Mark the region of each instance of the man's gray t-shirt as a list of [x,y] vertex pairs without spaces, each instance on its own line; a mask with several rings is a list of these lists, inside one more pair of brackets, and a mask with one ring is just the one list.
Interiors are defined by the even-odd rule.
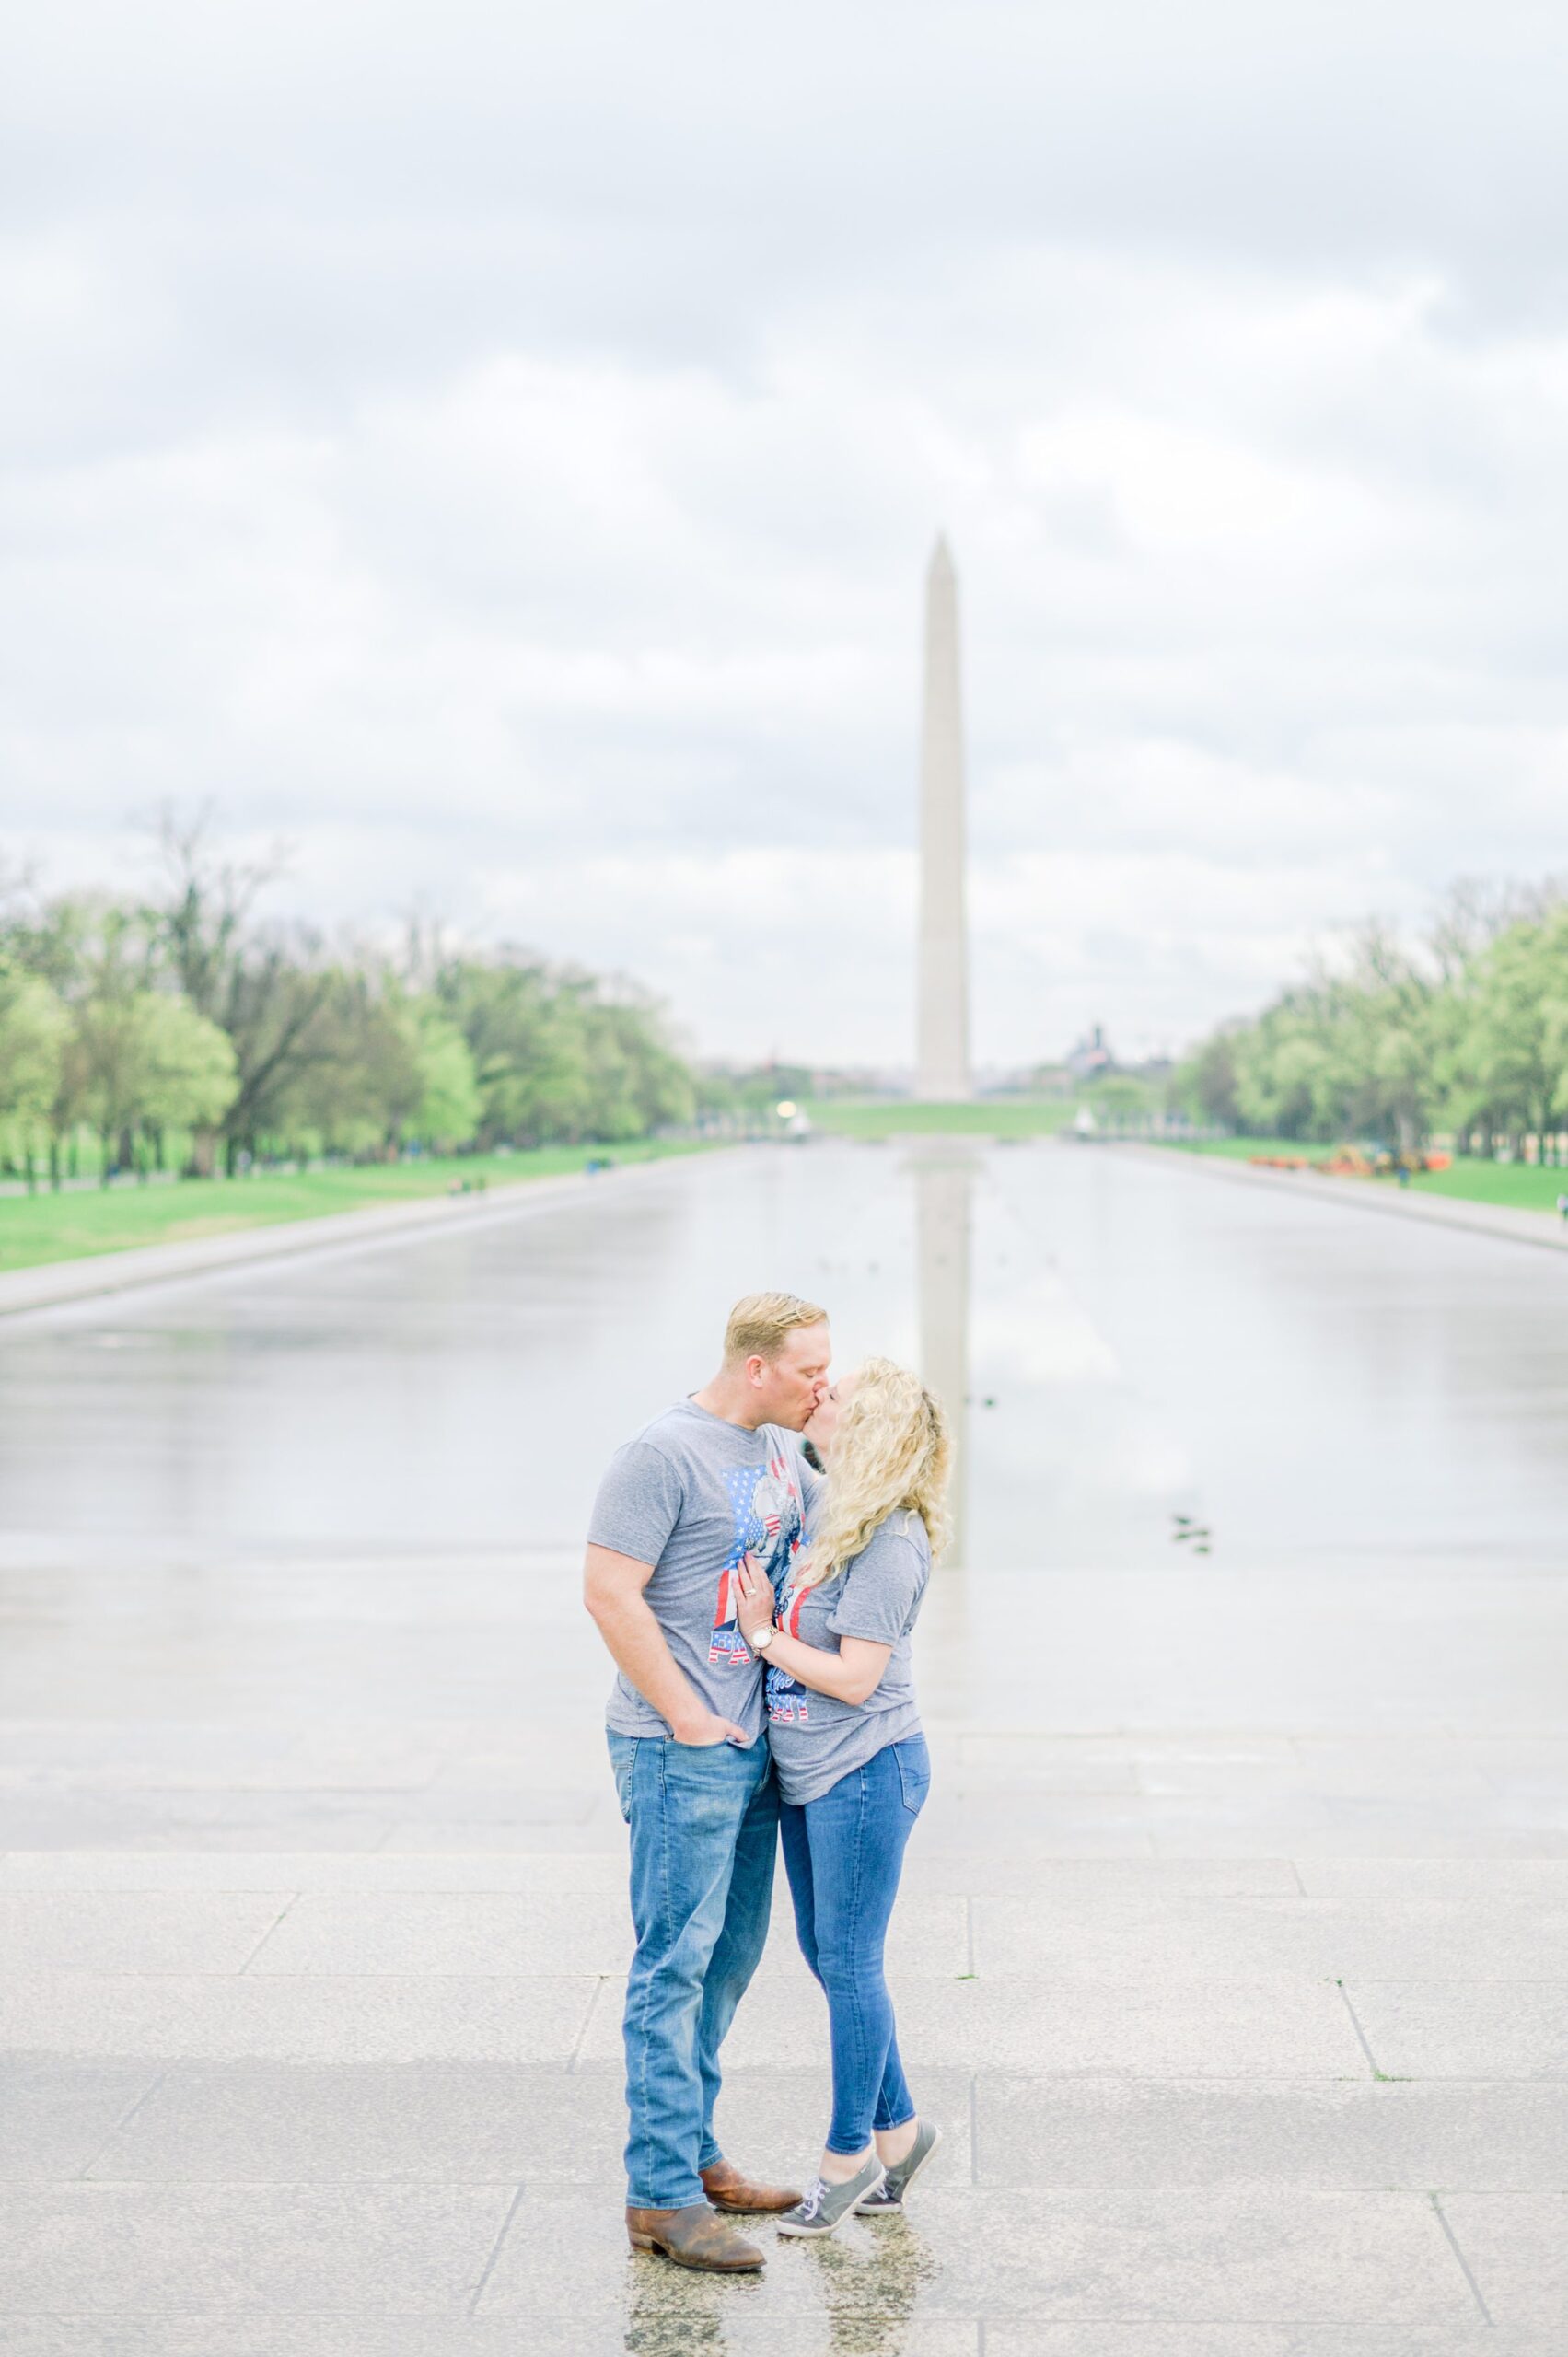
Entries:
[[766,1677],[769,1740],[784,1800],[798,1806],[818,1797],[883,1748],[918,1733],[922,1728],[913,1687],[911,1638],[930,1576],[931,1558],[927,1533],[918,1514],[899,1510],[879,1525],[863,1550],[833,1579],[803,1590],[783,1583],[777,1619],[788,1633],[819,1649],[836,1653],[843,1636],[865,1639],[892,1648],[882,1679],[864,1704],[853,1704],[813,1691],[771,1663]]
[[[736,1723],[754,1740],[762,1726],[761,1662],[751,1653],[738,1624],[733,1573],[749,1552],[778,1586],[802,1540],[804,1464],[796,1437],[771,1424],[750,1431],[716,1418],[687,1399],[668,1410],[617,1452],[599,1487],[589,1526],[589,1541],[655,1567],[645,1594],[679,1668],[707,1708]],[[618,1673],[606,1713],[609,1730],[625,1736],[668,1736],[669,1727],[624,1676]]]

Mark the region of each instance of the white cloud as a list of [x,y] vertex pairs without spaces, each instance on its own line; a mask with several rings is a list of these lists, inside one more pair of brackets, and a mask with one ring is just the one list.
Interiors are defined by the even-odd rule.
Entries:
[[991,1062],[1051,1053],[1093,1018],[1125,1044],[1171,1044],[1267,993],[1316,932],[1371,907],[1405,920],[1455,872],[1568,866],[1568,702],[1557,640],[1568,525],[1568,331],[1555,290],[1564,165],[1550,107],[1551,19],[1527,7],[1283,11],[882,7],[774,18],[697,6],[390,10],[345,0],[206,10],[162,0],[129,18],[106,6],[34,13],[9,87],[15,193],[0,270],[14,362],[0,390],[0,771],[5,848],[38,851],[64,881],[116,874],[134,812],[213,795],[240,835],[298,841],[287,899],[320,923],[376,923],[419,894],[466,929],[638,972],[711,1049],[897,1060],[908,1050],[920,570],[938,522],[960,558],[971,762],[978,1049]]

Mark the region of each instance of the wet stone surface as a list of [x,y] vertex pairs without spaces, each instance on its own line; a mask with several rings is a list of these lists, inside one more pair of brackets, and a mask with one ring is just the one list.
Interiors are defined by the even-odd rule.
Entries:
[[[669,1167],[544,1217],[176,1284],[0,1326],[0,2348],[23,2357],[1556,2357],[1567,2337],[1568,1731],[1563,1710],[1568,1263],[1518,1248],[1065,1147],[981,1152],[923,1209],[925,1156],[830,1147]],[[663,1398],[701,1378],[727,1298],[761,1280],[798,1284],[834,1307],[842,1363],[873,1345],[912,1354],[928,1293],[969,1356],[968,1546],[935,1585],[918,1651],[935,1774],[889,1953],[907,2063],[947,2139],[903,2221],[855,2222],[828,2248],[775,2243],[760,2282],[698,2280],[624,2247],[618,2004],[627,1957],[623,1841],[598,1730],[606,1666],[577,1601],[576,1535],[598,1460]],[[827,2116],[825,2019],[781,1904],[766,1960],[734,2028],[720,2128],[736,2158],[774,2171],[807,2168]],[[967,1283],[954,1295],[953,1238],[969,1221]]]

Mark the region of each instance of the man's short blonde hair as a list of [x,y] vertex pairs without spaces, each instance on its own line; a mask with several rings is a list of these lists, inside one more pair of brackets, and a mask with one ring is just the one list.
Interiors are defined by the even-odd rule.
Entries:
[[828,1313],[821,1307],[795,1295],[780,1292],[761,1292],[743,1297],[732,1308],[726,1329],[725,1356],[726,1363],[738,1363],[757,1355],[771,1363],[778,1354],[789,1332],[824,1321]]

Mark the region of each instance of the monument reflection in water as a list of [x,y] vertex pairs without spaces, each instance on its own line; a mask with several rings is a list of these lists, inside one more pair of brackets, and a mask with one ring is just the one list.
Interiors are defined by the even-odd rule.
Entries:
[[974,1185],[977,1165],[971,1155],[943,1141],[920,1141],[910,1156],[916,1196],[916,1216],[920,1361],[923,1378],[947,1409],[953,1440],[954,1466],[948,1501],[953,1533],[945,1560],[953,1568],[967,1562],[970,1280]]

